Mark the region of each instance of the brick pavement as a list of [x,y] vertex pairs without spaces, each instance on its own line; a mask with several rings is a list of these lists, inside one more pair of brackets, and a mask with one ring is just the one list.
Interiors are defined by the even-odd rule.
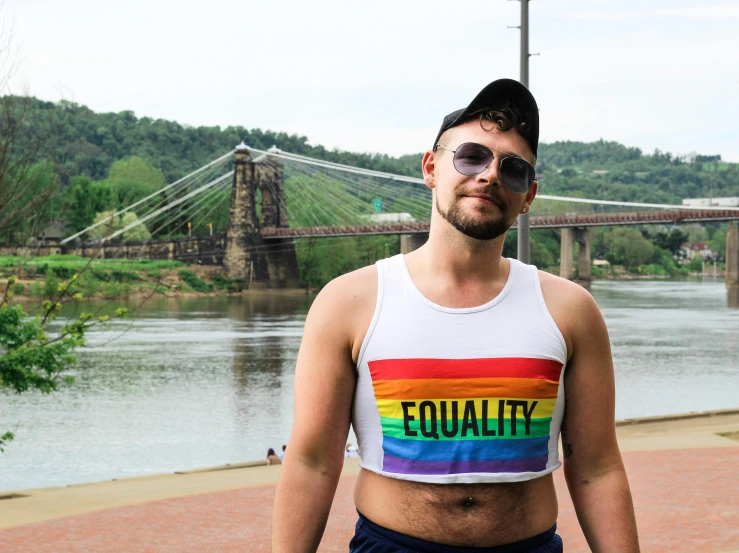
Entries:
[[[0,550],[4,553],[169,553],[231,552],[260,553],[269,551],[269,531],[274,486],[262,486],[155,501],[0,530]],[[726,448],[625,452],[624,456],[634,496],[643,552],[648,553],[715,553],[739,550],[739,447]],[[356,518],[352,498],[354,475],[341,478],[320,553],[346,552]],[[560,471],[554,474],[560,501],[559,528],[568,553],[588,552]]]

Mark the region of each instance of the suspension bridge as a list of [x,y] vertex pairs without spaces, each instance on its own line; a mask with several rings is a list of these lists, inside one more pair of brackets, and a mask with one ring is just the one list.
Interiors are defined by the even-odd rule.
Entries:
[[[96,255],[108,258],[176,259],[191,263],[222,265],[228,278],[248,280],[263,287],[293,287],[300,286],[296,250],[298,240],[323,238],[371,235],[400,235],[401,252],[407,253],[421,246],[428,237],[431,208],[431,194],[422,179],[345,165],[281,151],[274,147],[265,151],[242,145],[109,217],[61,241],[61,251],[87,256]],[[591,227],[654,224],[673,225],[692,222],[739,221],[739,208],[691,208],[675,205],[626,202],[544,195],[538,195],[530,221],[531,228],[560,228],[561,244],[560,275],[572,279],[574,272],[574,243],[580,243],[577,262],[579,280],[590,280],[590,231]],[[727,287],[739,281],[739,226],[732,224],[727,235]],[[138,214],[122,228],[111,229],[110,223],[130,212]],[[219,216],[228,222],[224,231],[214,232],[210,221]],[[147,229],[148,239],[130,239],[131,231],[143,225]],[[187,235],[179,238],[160,238],[183,232],[187,226]],[[94,232],[101,238],[89,240]]]

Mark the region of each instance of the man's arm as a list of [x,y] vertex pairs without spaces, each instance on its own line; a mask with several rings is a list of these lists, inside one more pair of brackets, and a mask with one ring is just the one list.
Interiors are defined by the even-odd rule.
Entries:
[[349,429],[356,374],[352,356],[354,327],[363,319],[363,307],[366,302],[360,293],[367,288],[367,268],[335,280],[324,288],[314,301],[307,318],[296,367],[295,386],[295,413],[293,429],[284,458],[275,498],[272,528],[272,553],[300,553],[316,551],[323,533],[344,461],[344,450]]
[[592,296],[578,285],[566,282],[568,300],[567,331],[572,353],[565,372],[565,416],[562,427],[562,439],[564,458],[564,473],[579,521],[591,550],[596,553],[610,552],[631,553],[639,551],[636,523],[630,490],[616,438],[615,425],[615,391],[613,367],[608,333],[602,316]]

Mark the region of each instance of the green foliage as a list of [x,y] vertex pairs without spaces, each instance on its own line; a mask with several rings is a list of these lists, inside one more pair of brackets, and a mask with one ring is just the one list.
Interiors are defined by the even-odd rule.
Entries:
[[216,289],[220,290],[224,290],[230,292],[235,292],[240,290],[241,288],[238,282],[231,279],[220,273],[216,273],[213,277],[213,285]]
[[104,211],[112,206],[111,189],[103,183],[93,181],[87,176],[76,176],[71,179],[71,183],[61,192],[62,214],[64,219],[67,223],[71,235],[86,228],[92,224],[96,213]]
[[704,265],[704,261],[701,257],[697,256],[690,261],[688,266],[689,272],[702,272]]
[[[137,215],[133,212],[129,211],[120,216],[115,216],[115,211],[112,210],[99,213],[95,216],[94,223],[103,223],[89,231],[88,235],[91,240],[100,240],[116,232],[136,223],[138,219]],[[129,241],[143,241],[151,239],[151,235],[144,224],[139,224],[122,233],[122,239]]]
[[23,294],[25,291],[25,286],[22,284],[14,284],[12,288],[12,293],[15,294]]
[[[652,260],[654,253],[654,246],[649,240],[645,239],[639,231],[633,228],[627,227],[614,228],[606,237],[606,243],[611,251],[615,256],[614,260],[619,260],[628,269],[644,264],[648,263]],[[615,263],[609,259],[612,264]]]
[[728,226],[723,226],[725,227],[715,230],[713,233],[707,244],[710,249],[717,254],[719,258],[725,259],[726,255],[726,244]]
[[659,228],[656,232],[652,232],[649,237],[656,247],[666,250],[673,255],[678,255],[681,247],[684,244],[688,241],[688,236],[684,229],[674,228],[668,232]]
[[[102,316],[95,319],[91,313],[84,313],[62,325],[58,332],[51,336],[46,333],[47,325],[56,319],[66,301],[79,301],[82,295],[72,292],[79,278],[77,274],[67,281],[60,280],[52,269],[48,267],[43,291],[50,298],[41,303],[38,316],[31,317],[22,305],[11,305],[12,294],[11,289],[16,283],[16,277],[9,278],[4,294],[0,300],[0,388],[8,388],[19,394],[34,389],[46,394],[56,390],[60,382],[72,383],[74,378],[63,373],[66,369],[77,362],[74,352],[77,348],[85,345],[85,336],[91,326],[106,323],[111,317]],[[0,451],[4,451],[2,447],[14,438],[13,432],[5,431],[0,436]],[[124,307],[115,311],[115,317],[125,317],[128,313]]]
[[211,292],[213,289],[213,285],[204,281],[198,277],[195,273],[186,269],[183,269],[177,272],[181,278],[189,287],[198,292]]
[[92,259],[79,256],[64,254],[57,254],[35,258],[14,256],[0,256],[0,267],[15,267],[20,264],[32,271],[36,268],[38,274],[45,274],[48,268],[56,270],[61,267],[76,272],[80,272],[89,264],[90,268],[111,271],[157,271],[161,269],[171,269],[185,266],[184,262],[171,260],[135,259]]
[[51,298],[56,295],[59,291],[59,287],[62,282],[52,269],[47,269],[44,285],[42,293],[44,297]]
[[687,235],[686,243],[692,244],[700,242],[704,243],[709,239],[706,229],[701,224],[695,223],[684,225],[681,227],[681,231]]
[[165,179],[164,174],[145,159],[138,156],[132,156],[125,159],[115,161],[111,166],[108,176],[108,182],[112,183],[123,182],[131,182],[140,184],[156,190],[162,187],[165,183]]
[[310,238],[296,242],[296,249],[301,279],[312,286],[321,287],[337,276],[374,263],[377,260],[397,254],[400,250],[400,236],[365,236],[357,237],[316,239]]

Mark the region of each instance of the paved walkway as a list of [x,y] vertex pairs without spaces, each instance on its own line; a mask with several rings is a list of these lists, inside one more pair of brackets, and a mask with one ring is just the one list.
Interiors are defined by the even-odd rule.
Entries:
[[[258,467],[181,475],[169,475],[27,492],[29,497],[0,500],[0,547],[3,553],[88,553],[126,552],[157,553],[236,552],[257,553],[269,551],[269,533],[274,487],[280,466]],[[739,443],[716,433],[739,431],[739,414],[707,420],[693,419],[676,424],[654,423],[619,428],[619,437],[634,497],[643,552],[663,553],[739,553]],[[340,483],[320,552],[346,552],[356,517],[351,494],[357,471],[356,463],[348,462]],[[560,502],[559,530],[569,553],[588,552],[560,471],[554,474]]]

